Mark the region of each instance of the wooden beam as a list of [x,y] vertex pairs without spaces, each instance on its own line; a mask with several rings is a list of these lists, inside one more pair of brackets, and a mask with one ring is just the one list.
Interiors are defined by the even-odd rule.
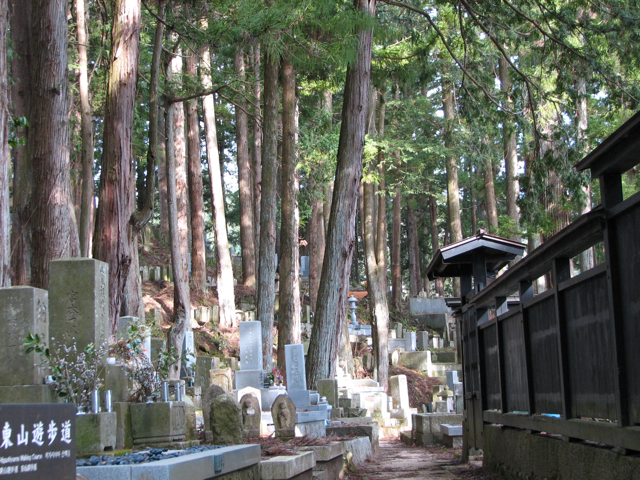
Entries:
[[640,427],[635,426],[622,428],[610,423],[576,419],[567,420],[540,415],[525,415],[509,413],[505,414],[495,411],[488,410],[483,412],[484,423],[497,424],[538,432],[543,432],[586,440],[593,442],[636,451],[640,451]]
[[566,338],[566,320],[564,317],[563,295],[560,288],[560,283],[571,280],[571,266],[569,258],[557,258],[554,262],[554,271],[555,285],[554,289],[555,313],[555,321],[557,336],[557,344],[559,364],[561,397],[562,405],[562,413],[564,418],[568,419],[572,417],[571,398],[571,388],[569,375],[570,369],[569,370],[568,354]]

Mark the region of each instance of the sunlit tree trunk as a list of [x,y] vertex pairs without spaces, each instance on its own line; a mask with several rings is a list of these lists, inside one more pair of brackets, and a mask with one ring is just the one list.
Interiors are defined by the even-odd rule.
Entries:
[[[336,369],[336,358],[344,319],[350,264],[355,244],[355,218],[357,210],[359,186],[362,174],[362,160],[368,104],[368,92],[371,70],[372,29],[359,31],[357,55],[353,63],[347,69],[345,84],[340,138],[338,148],[336,174],[322,275],[318,296],[318,306],[306,361],[307,384],[309,388],[315,388],[319,379],[334,377]],[[355,9],[371,16],[375,15],[376,0],[354,0]]]
[[[255,287],[255,256],[254,243],[255,239],[253,214],[254,214],[253,190],[251,170],[251,164],[248,145],[248,116],[243,107],[245,102],[241,98],[240,107],[235,107],[236,129],[236,141],[238,172],[240,219],[240,231],[242,255],[243,284],[249,287]],[[236,74],[240,83],[238,89],[242,96],[245,91],[244,83],[246,76],[245,72],[244,51],[242,47],[238,47],[235,54],[234,66]]]
[[402,294],[402,282],[401,259],[401,208],[402,196],[401,189],[398,185],[396,189],[393,201],[392,217],[393,219],[392,236],[391,257],[392,281],[392,304],[395,309],[401,308]]
[[[514,121],[510,118],[503,119],[503,139],[505,163],[506,191],[507,213],[515,225],[516,230],[519,230],[520,218],[520,210],[517,204],[517,200],[519,195],[519,179],[517,169],[518,163],[516,135]],[[512,85],[510,80],[507,61],[500,55],[499,62],[499,74],[501,86],[501,90],[505,93],[507,106],[511,107],[511,95]],[[516,241],[520,241],[520,235],[517,233],[511,237]]]
[[[429,194],[429,209],[432,253],[434,256],[439,247],[439,233],[437,213],[437,204],[435,196]],[[436,296],[443,297],[444,295],[444,284],[442,278],[436,278],[435,283],[435,292]]]
[[289,57],[286,53],[282,60],[283,122],[282,148],[281,207],[282,216],[281,221],[281,258],[279,263],[280,287],[280,300],[278,320],[278,346],[277,350],[278,364],[281,370],[285,365],[285,345],[300,343],[300,316],[301,312],[300,293],[299,222],[298,200],[299,188],[299,181],[297,167],[297,120],[296,73]]
[[[203,96],[203,103],[206,137],[207,155],[212,195],[212,205],[214,229],[215,233],[217,262],[217,291],[220,310],[220,324],[225,327],[229,327],[235,324],[235,303],[232,264],[227,235],[223,188],[217,137],[215,111],[214,94]],[[202,65],[201,81],[205,90],[210,89],[212,85],[209,69],[211,64],[209,50],[206,48],[201,51]]]
[[[175,102],[168,105],[166,116],[167,142],[167,185],[169,217],[170,245],[174,282],[173,314],[172,319],[173,323],[168,335],[168,347],[175,347],[177,354],[181,355],[184,338],[187,330],[190,317],[190,295],[188,282],[187,259],[188,239],[187,202],[186,159],[184,130],[185,122],[183,102]],[[167,81],[172,82],[179,82],[182,74],[182,59],[180,49],[170,60],[167,72]],[[179,378],[180,361],[177,366],[171,369],[170,374],[172,378]]]
[[[201,292],[206,291],[206,264],[204,211],[202,169],[200,141],[200,129],[197,104],[197,100],[192,99],[185,102],[187,122],[187,135],[188,169],[191,230],[191,281],[194,287]],[[192,80],[197,78],[197,68],[195,52],[191,51],[186,55],[186,72]]]
[[85,21],[85,0],[76,0],[76,24],[78,43],[79,88],[81,124],[82,153],[81,157],[82,173],[82,189],[79,225],[79,232],[81,256],[86,257],[90,255],[93,196],[94,196],[93,162],[93,126],[92,111],[90,103],[89,91],[87,51],[88,43]]
[[[261,183],[262,175],[261,171],[262,147],[262,114],[260,106],[262,90],[260,65],[261,65],[260,43],[256,42],[252,50],[252,66],[254,79],[253,88],[254,97],[256,105],[254,113],[253,132],[252,166],[254,222],[254,252],[259,252],[260,238],[260,227]],[[257,256],[255,258],[255,283],[257,286],[259,274],[258,268],[259,260]]]
[[420,262],[418,246],[418,235],[417,220],[414,207],[413,206],[413,200],[408,202],[407,209],[407,234],[408,246],[409,268],[409,288],[411,297],[416,297],[422,288],[420,269]]
[[60,0],[51,1],[37,0],[32,3],[32,45],[34,54],[30,63],[31,81],[30,134],[28,140],[28,150],[33,166],[33,183],[34,187],[32,224],[33,240],[32,275],[31,284],[36,287],[47,289],[49,281],[49,264],[51,260],[78,256],[80,248],[71,190],[69,152],[69,117],[67,46],[67,2]]
[[265,48],[264,97],[263,124],[263,138],[261,206],[260,228],[259,277],[257,292],[257,316],[262,325],[263,357],[263,369],[271,370],[273,359],[273,326],[275,303],[275,278],[276,268],[275,257],[276,235],[276,197],[278,146],[278,104],[279,96],[278,87],[279,61],[275,54]]
[[498,218],[496,197],[495,192],[493,167],[491,157],[487,156],[484,160],[485,161],[484,170],[484,176],[485,198],[487,217],[488,229],[491,234],[496,234],[498,227]]
[[134,160],[132,152],[132,139],[136,85],[138,73],[140,15],[140,0],[115,0],[114,5],[114,19],[112,29],[112,45],[104,122],[103,151],[99,193],[99,206],[96,217],[96,227],[93,244],[95,258],[109,264],[109,313],[111,334],[115,334],[123,296],[132,261],[132,239],[133,231],[130,220],[134,207]]

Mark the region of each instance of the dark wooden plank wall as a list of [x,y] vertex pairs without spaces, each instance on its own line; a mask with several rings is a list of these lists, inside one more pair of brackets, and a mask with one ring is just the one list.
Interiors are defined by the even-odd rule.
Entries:
[[518,411],[525,412],[529,410],[528,397],[528,392],[523,331],[522,326],[523,319],[521,311],[501,321],[501,343],[500,347],[504,360],[504,364],[503,368],[506,399],[507,405],[504,410],[510,412]]
[[529,320],[529,328],[527,334],[530,342],[532,355],[532,363],[531,367],[533,379],[535,404],[534,409],[535,413],[547,413],[562,414],[562,400],[560,378],[560,368],[558,350],[555,306],[554,295],[549,295],[529,306],[526,310]]
[[561,291],[564,309],[563,315],[567,333],[567,349],[569,365],[569,378],[571,401],[571,413],[573,417],[589,417],[613,420],[617,419],[614,380],[612,372],[615,367],[613,323],[609,315],[606,270],[596,276],[592,276]]
[[613,224],[614,236],[621,261],[617,267],[621,279],[620,284],[622,303],[622,311],[624,338],[624,354],[626,370],[626,382],[630,425],[640,425],[640,205],[636,205],[615,218]]
[[481,351],[484,356],[483,368],[484,368],[483,374],[484,384],[483,392],[486,409],[498,410],[502,409],[499,365],[497,335],[497,323],[494,323],[489,326],[479,331],[482,347]]

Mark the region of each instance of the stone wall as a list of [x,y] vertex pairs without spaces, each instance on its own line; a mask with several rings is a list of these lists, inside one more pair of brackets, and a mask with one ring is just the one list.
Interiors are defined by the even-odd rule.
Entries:
[[498,473],[508,480],[515,479],[541,480],[551,478],[559,480],[640,480],[640,458],[636,456],[627,456],[616,453],[609,448],[603,448],[576,442],[566,442],[557,437],[538,434],[529,434],[525,431],[494,425],[484,425],[484,466],[494,472]]

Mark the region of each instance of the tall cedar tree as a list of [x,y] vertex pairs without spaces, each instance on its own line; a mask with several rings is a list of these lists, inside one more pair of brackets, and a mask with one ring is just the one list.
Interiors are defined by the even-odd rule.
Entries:
[[[334,191],[326,243],[325,257],[318,297],[315,321],[306,362],[307,381],[309,388],[315,388],[319,379],[334,377],[336,370],[336,360],[346,303],[351,259],[355,245],[355,222],[358,204],[358,195],[362,173],[362,162],[369,97],[369,85],[371,70],[371,57],[373,33],[372,28],[362,28],[358,34],[357,57],[347,70],[345,83],[341,130],[338,149]],[[376,0],[354,0],[354,5],[357,10],[371,16],[375,16]]]
[[140,0],[115,0],[113,7],[114,16],[111,34],[112,43],[104,122],[103,151],[99,190],[99,206],[96,217],[96,226],[94,238],[94,257],[109,264],[109,322],[111,334],[115,334],[123,295],[132,263],[133,230],[130,220],[134,207],[134,159],[132,149],[132,139],[136,85],[138,74],[140,18]]
[[298,238],[299,232],[299,214],[298,205],[299,183],[297,167],[297,138],[296,73],[291,61],[289,53],[285,53],[282,62],[283,122],[281,190],[281,257],[279,265],[280,285],[280,298],[278,330],[278,346],[277,351],[278,365],[281,371],[286,368],[285,359],[285,344],[300,344],[300,315],[301,311],[300,294],[300,266]]
[[264,80],[263,147],[262,163],[260,235],[259,270],[259,281],[257,291],[257,318],[262,324],[263,358],[263,368],[271,371],[273,350],[273,321],[275,306],[275,276],[276,270],[275,257],[276,235],[276,195],[278,117],[278,102],[279,98],[278,85],[279,61],[276,55],[271,53],[270,49],[264,47],[265,65]]
[[53,259],[75,257],[79,255],[79,242],[71,191],[69,155],[69,117],[67,42],[68,35],[67,18],[67,2],[62,0],[33,0],[32,5],[32,45],[34,54],[30,61],[31,82],[30,134],[28,140],[28,150],[33,166],[33,182],[34,186],[32,228],[33,235],[32,286],[47,289],[49,281],[49,264]]

